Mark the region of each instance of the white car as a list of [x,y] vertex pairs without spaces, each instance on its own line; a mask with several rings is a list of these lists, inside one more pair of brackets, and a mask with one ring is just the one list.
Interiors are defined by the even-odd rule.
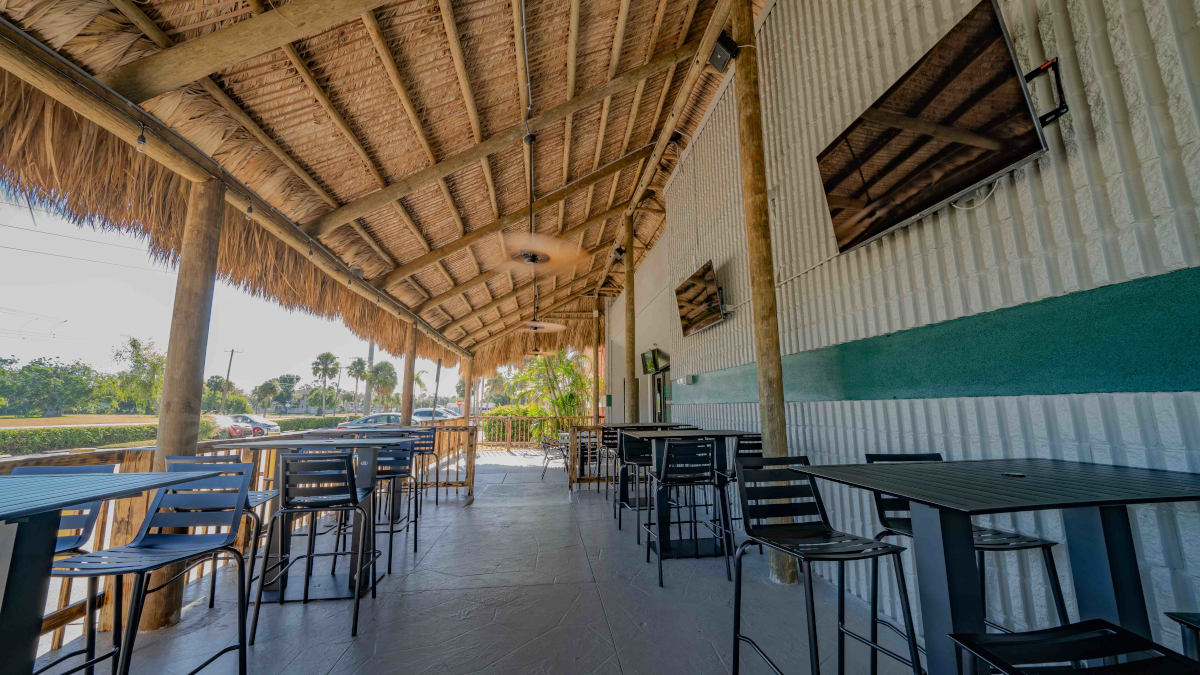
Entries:
[[422,408],[413,411],[413,422],[426,422],[434,419],[438,420],[457,419],[461,416],[441,407],[435,410],[432,408]]
[[229,416],[235,421],[250,425],[253,429],[253,436],[264,436],[271,433],[280,433],[281,429],[279,424],[259,415],[253,414],[236,414]]

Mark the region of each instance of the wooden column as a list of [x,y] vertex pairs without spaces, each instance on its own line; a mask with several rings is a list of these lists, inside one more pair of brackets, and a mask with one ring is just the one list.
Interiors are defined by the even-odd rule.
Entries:
[[[152,465],[154,472],[166,469],[165,457],[173,455],[195,455],[198,437],[204,379],[203,375],[224,205],[224,184],[215,179],[191,184],[183,234],[165,370],[156,445]],[[155,629],[173,625],[179,621],[183,584],[178,582],[147,597],[141,623],[142,628]],[[154,574],[152,585],[158,585],[178,572],[178,568],[172,566]]]
[[[764,455],[769,457],[788,456],[780,345],[767,190],[756,41],[753,0],[733,0],[731,10],[733,38],[740,48],[736,63],[735,83],[738,118],[740,161],[743,189],[743,205],[746,223],[750,277],[760,419]],[[770,556],[771,578],[779,583],[796,583],[796,565],[792,558],[772,552]]]
[[626,214],[624,220],[624,274],[625,306],[625,422],[635,423],[639,421],[639,397],[640,393],[637,372],[637,359],[635,343],[635,331],[634,246],[633,215]]
[[417,332],[410,328],[406,342],[405,353],[405,361],[402,378],[402,393],[401,412],[403,425],[412,425],[413,403]]
[[463,370],[464,393],[462,413],[464,424],[470,425],[470,419],[473,389],[472,385],[473,381],[473,359],[465,359]]
[[592,386],[592,418],[591,423],[594,427],[599,424],[600,400],[600,389],[599,385],[600,377],[600,344],[603,298],[597,293],[593,317],[593,343],[592,366],[593,371]]

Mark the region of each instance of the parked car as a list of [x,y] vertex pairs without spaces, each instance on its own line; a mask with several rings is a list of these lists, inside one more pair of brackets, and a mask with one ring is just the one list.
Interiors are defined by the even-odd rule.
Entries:
[[344,429],[358,427],[364,427],[384,425],[402,425],[402,416],[398,413],[379,413],[365,416],[358,419],[339,424],[337,428]]
[[254,436],[254,430],[252,425],[237,421],[233,417],[226,415],[213,415],[211,418],[217,426],[219,438],[242,438]]
[[235,414],[230,416],[234,421],[251,425],[254,436],[264,436],[271,433],[280,433],[281,429],[279,424],[259,415],[251,414]]
[[422,408],[413,411],[413,422],[426,422],[435,419],[439,420],[452,419],[456,419],[461,416],[440,406],[436,411],[431,408]]

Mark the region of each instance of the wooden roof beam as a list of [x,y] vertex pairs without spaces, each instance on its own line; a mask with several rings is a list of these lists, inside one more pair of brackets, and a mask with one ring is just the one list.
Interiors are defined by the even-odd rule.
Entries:
[[992,151],[1002,150],[1005,146],[1001,140],[961,128],[934,123],[920,118],[907,116],[876,108],[870,108],[861,115],[866,120],[887,127],[909,131],[964,145],[968,145]]
[[[581,5],[581,0],[572,0],[569,12],[569,23],[566,52],[566,92],[568,101],[575,97],[577,69],[579,25]],[[562,160],[562,181],[565,185],[569,180],[571,143],[573,131],[573,114],[568,114],[564,119],[564,133]],[[566,201],[559,202],[557,222],[559,233],[566,228],[565,215]]]
[[[382,285],[386,286],[397,283],[423,268],[440,260],[489,236],[500,233],[506,228],[521,222],[528,217],[530,208],[527,206],[491,224],[472,231],[460,238],[420,256],[413,260],[403,264],[385,275]],[[534,211],[550,205],[571,195],[608,176],[615,174],[645,158],[652,149],[649,145],[617,160],[594,172],[554,191],[534,201],[533,206]]]
[[[314,220],[304,228],[311,234],[325,234],[357,218],[384,207],[392,202],[441,178],[448,176],[521,140],[525,133],[524,125],[516,125],[494,135],[483,142],[442,160],[434,165],[418,171],[379,190],[354,200],[339,208]],[[573,99],[529,119],[530,130],[536,132],[558,122],[567,115],[602,101],[604,97],[618,92],[644,78],[661,71],[696,52],[697,42],[655,58],[645,66],[626,72],[602,86],[586,90]]]
[[[566,297],[541,310],[544,313],[552,313],[577,300],[579,296],[579,290],[581,282],[586,282],[597,272],[603,269],[597,267],[564,287],[566,293]],[[480,339],[474,339],[474,336],[469,336],[464,340],[468,340],[473,352],[522,328],[526,319],[525,311],[518,315],[519,320],[516,324],[509,325],[499,332]]]
[[98,80],[132,101],[139,103],[245,61],[254,57],[353,20],[363,12],[383,3],[379,0],[296,0],[210,33],[183,42],[154,54],[123,65],[99,76]]

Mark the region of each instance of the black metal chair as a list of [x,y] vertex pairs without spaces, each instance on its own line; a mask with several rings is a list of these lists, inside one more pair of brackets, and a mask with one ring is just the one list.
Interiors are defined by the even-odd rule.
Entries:
[[[744,457],[757,458],[762,457],[762,438],[760,433],[747,433],[734,438],[734,457]],[[742,518],[736,495],[726,494],[726,503],[730,505],[726,526],[730,529],[730,536],[732,536],[732,522],[740,522]],[[727,492],[736,486],[737,477],[735,466],[730,466],[725,470],[716,472],[725,480],[725,488]]]
[[[979,579],[982,596],[986,600],[985,552],[1006,552],[1039,549],[1041,553],[1056,611],[1062,625],[1069,622],[1066,606],[1052,551],[1057,542],[1003,530],[978,526],[973,526],[973,533]],[[873,493],[878,517],[884,529],[875,536],[878,540],[889,536],[912,537],[912,525],[908,500],[878,492]],[[865,455],[867,463],[907,462],[916,461],[944,461],[940,453],[869,453]],[[987,619],[986,624],[997,630],[1009,632],[1008,628]],[[895,630],[894,626],[884,624]]]
[[[278,455],[279,468],[276,475],[280,483],[280,507],[272,516],[267,528],[265,549],[251,626],[250,645],[254,645],[264,586],[285,578],[293,564],[305,560],[303,602],[308,602],[314,558],[331,556],[334,561],[341,555],[352,555],[352,550],[317,553],[315,549],[317,517],[324,512],[342,512],[354,514],[360,533],[358,568],[355,572],[357,583],[353,593],[354,607],[352,619],[351,635],[356,637],[360,602],[365,585],[369,585],[372,597],[376,597],[375,564],[379,554],[374,547],[374,526],[364,506],[373,496],[373,489],[356,487],[353,452],[313,452],[309,453],[282,453]],[[309,515],[306,554],[281,556],[275,564],[270,564],[271,551],[277,525],[282,537],[291,537],[293,533],[283,529],[293,516]],[[285,600],[282,589],[278,597],[281,605]],[[368,583],[364,584],[364,572],[370,576]]]
[[[435,505],[439,504],[440,468],[437,461],[436,445],[437,437],[436,427],[415,427],[403,429],[404,435],[415,438],[414,454],[425,457],[414,472],[417,476],[418,482],[423,486],[428,486],[429,482],[430,461],[427,457],[432,457],[434,477],[433,484]],[[418,512],[423,506],[423,496],[419,496],[416,504]]]
[[[115,673],[129,674],[139,621],[146,596],[182,578],[191,568],[211,560],[216,553],[235,560],[238,574],[238,642],[216,652],[191,673],[205,668],[225,653],[238,651],[239,673],[247,672],[247,645],[245,627],[247,596],[245,559],[235,545],[239,525],[246,506],[253,464],[225,464],[204,468],[208,471],[222,471],[221,475],[158,490],[138,533],[130,544],[70,557],[53,563],[52,577],[89,577],[113,576],[115,580],[113,650],[98,657],[91,653],[85,663],[66,672],[87,668],[104,659],[116,657]],[[89,592],[85,607],[85,640],[93,650],[95,642],[95,594]],[[184,569],[160,585],[149,588],[151,572],[173,564],[184,564]],[[135,575],[128,614],[122,631],[123,577],[126,573]],[[178,533],[175,528],[211,528],[225,531],[213,533]],[[168,472],[195,471],[197,467],[178,464],[167,468]]]
[[[82,547],[89,541],[98,518],[102,501],[87,503],[70,510],[79,512],[60,516],[58,536],[55,545],[55,556],[67,556],[85,553]],[[113,473],[117,465],[71,465],[67,466],[22,466],[13,468],[11,475],[53,475],[95,473]],[[34,675],[43,672],[73,657],[85,655],[85,661],[94,657],[94,641],[83,648],[59,655],[54,661],[35,671]],[[87,594],[89,599],[97,595],[97,577],[89,577],[87,584]],[[66,585],[63,592],[69,597],[73,579],[67,578],[62,582]]]
[[[250,540],[249,571],[247,575],[247,592],[249,592],[255,577],[253,571],[263,533],[262,517],[256,510],[278,495],[278,490],[267,490],[263,491],[249,490],[244,516],[251,521],[252,531]],[[203,471],[214,465],[225,465],[241,463],[241,457],[235,454],[218,455],[169,456],[165,458],[168,466],[183,464],[193,465],[192,471]],[[214,554],[210,578],[209,603],[210,608],[214,607],[216,582],[217,556]]]
[[[599,445],[599,450],[608,468],[604,488],[606,499],[608,496],[610,485],[617,477],[620,463],[619,446],[619,433],[613,429],[602,427],[598,435],[597,441]],[[613,517],[617,519],[617,497],[613,498]]]
[[[749,548],[757,544],[797,559],[804,575],[810,663],[813,675],[819,674],[819,661],[812,565],[818,562],[837,562],[838,594],[838,669],[844,671],[845,639],[847,635],[870,647],[873,653],[883,653],[910,667],[916,675],[920,674],[919,657],[907,590],[900,565],[902,547],[834,530],[813,479],[796,468],[810,464],[804,455],[775,458],[736,457],[739,494],[747,537],[735,554],[733,673],[739,673],[740,644],[745,641],[779,674],[779,668],[751,638],[741,633],[742,560]],[[845,562],[859,560],[871,560],[872,596],[876,595],[879,581],[879,560],[885,556],[891,556],[897,577],[897,587],[909,651],[908,659],[879,644],[875,636],[869,638],[850,631],[845,625]],[[878,666],[872,658],[872,674]]]
[[1093,675],[1182,675],[1200,673],[1200,662],[1190,659],[1129,631],[1102,620],[1095,619],[1035,631],[1001,634],[951,634],[961,661],[964,649],[1005,675],[1045,675],[1061,673],[1085,673]]
[[[396,532],[413,530],[413,551],[417,552],[418,522],[418,515],[414,507],[417,492],[412,472],[413,464],[413,449],[383,449],[378,454],[376,474],[377,484],[377,505],[381,507],[386,503],[386,508],[377,508],[377,522],[383,522],[387,529],[377,531],[388,533],[388,550],[387,573],[392,574],[393,548],[392,540]],[[402,516],[397,508],[397,500],[400,493],[406,494],[406,507]]]
[[647,473],[652,465],[652,447],[650,442],[631,438],[626,434],[620,434],[619,449],[620,457],[619,470],[627,470],[633,479],[633,493],[626,495],[626,500],[622,501],[619,492],[616,496],[617,504],[619,508],[617,513],[618,529],[622,529],[623,522],[623,510],[628,509],[634,511],[636,518],[635,534],[637,543],[641,544],[641,512],[648,507],[649,498]]
[[[668,514],[675,513],[677,517],[682,509],[688,510],[688,518],[674,517],[666,525],[667,531],[674,523],[681,533],[686,525],[693,541],[699,540],[698,527],[702,524],[714,534],[714,538],[723,543],[720,509],[718,505],[712,518],[702,523],[699,517],[699,508],[712,509],[717,502],[710,493],[707,503],[700,503],[697,492],[705,488],[715,489],[714,460],[714,442],[710,440],[681,440],[669,439],[666,443],[663,457],[648,473],[648,492],[650,499],[646,522],[643,526],[647,535],[646,562],[650,561],[651,544],[657,553],[658,585],[663,587],[662,542],[658,541],[657,522],[659,491],[667,492],[669,501]],[[723,550],[728,575],[730,554]],[[699,557],[700,549],[697,545],[694,557]]]
[[1167,612],[1166,616],[1180,624],[1183,653],[1189,658],[1200,661],[1200,613]]
[[538,442],[543,453],[543,461],[540,479],[544,480],[544,478],[550,463],[554,461],[562,461],[566,470],[567,460],[566,451],[560,442],[555,439],[544,437]]

